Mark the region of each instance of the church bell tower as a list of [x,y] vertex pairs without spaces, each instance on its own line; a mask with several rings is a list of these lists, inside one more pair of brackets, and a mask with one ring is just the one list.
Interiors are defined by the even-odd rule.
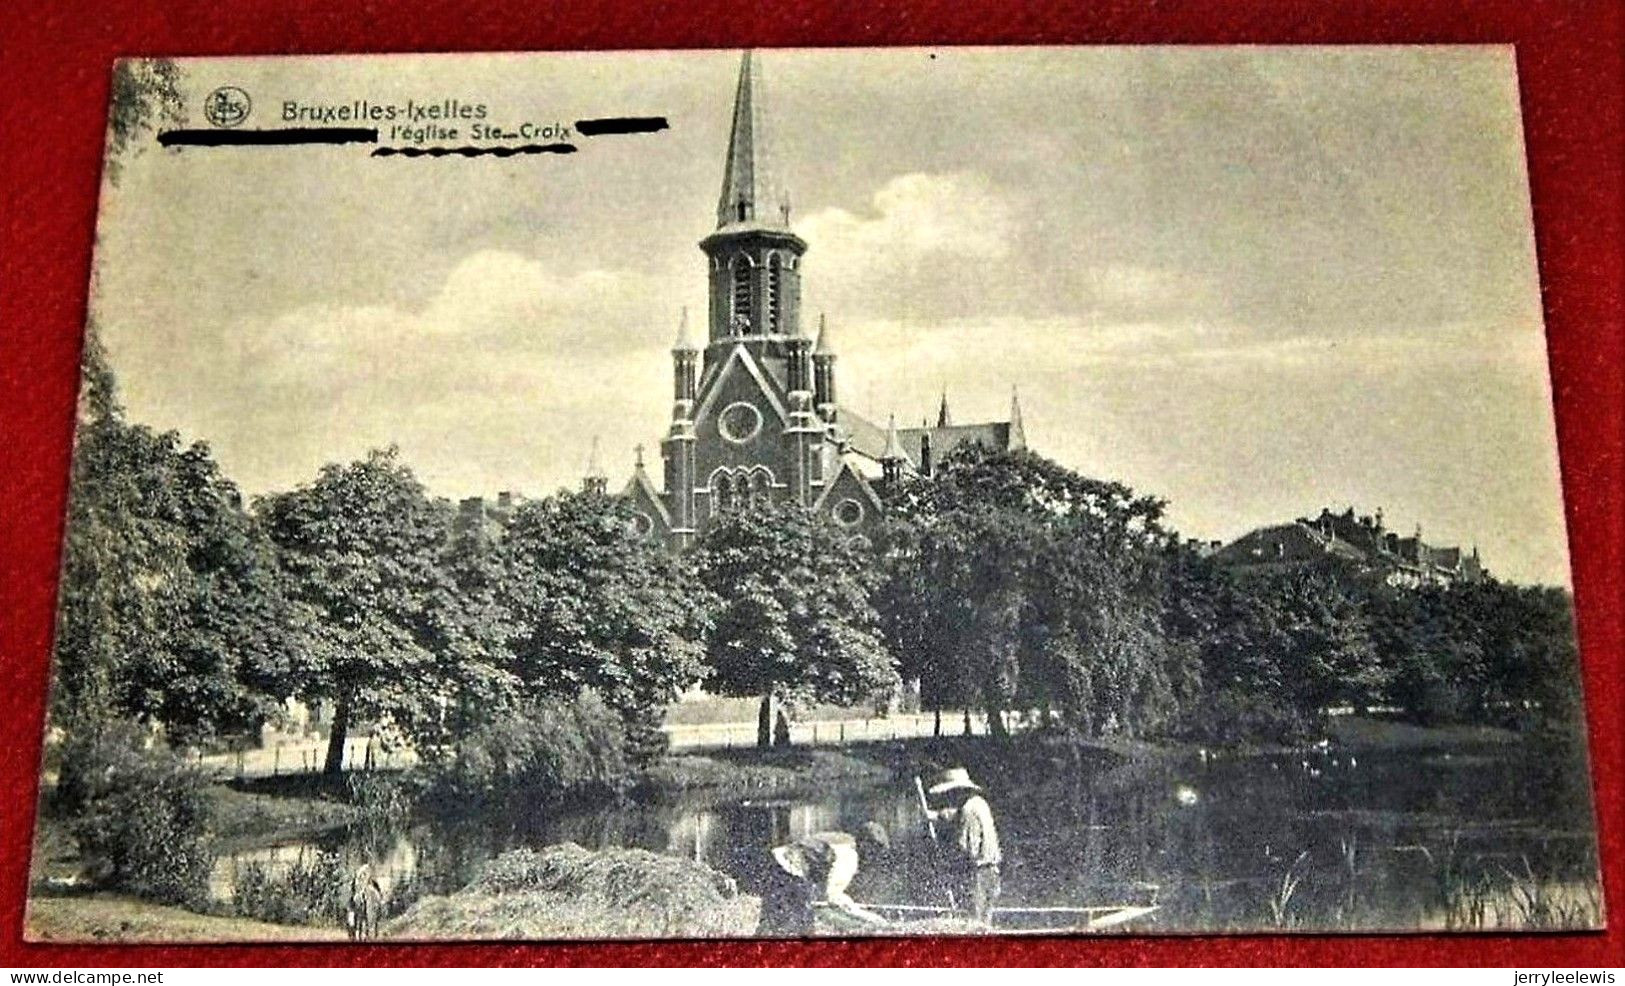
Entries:
[[808,245],[789,229],[790,206],[787,194],[771,172],[761,86],[754,52],[746,51],[742,59],[715,231],[701,242],[709,267],[709,347],[728,346],[741,339],[763,342],[801,335],[800,308],[801,260]]

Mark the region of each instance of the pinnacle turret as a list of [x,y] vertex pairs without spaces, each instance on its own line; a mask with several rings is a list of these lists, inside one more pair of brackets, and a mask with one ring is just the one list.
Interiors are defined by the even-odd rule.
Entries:
[[607,488],[607,476],[602,466],[600,455],[600,445],[598,437],[594,435],[591,445],[583,480],[583,490],[590,493],[603,494]]
[[833,356],[834,354],[832,338],[824,314],[820,312],[819,319],[819,328],[814,350],[814,356]]
[[904,456],[896,427],[895,414],[891,414],[888,419],[885,447],[881,457],[883,461],[894,461],[901,460]]
[[1026,446],[1018,389],[1012,385],[1011,407],[1010,412],[1008,446],[1013,449],[1025,448]]
[[688,314],[688,310],[685,305],[681,310],[677,336],[673,346],[673,352],[696,352],[699,348],[694,342],[690,332]]

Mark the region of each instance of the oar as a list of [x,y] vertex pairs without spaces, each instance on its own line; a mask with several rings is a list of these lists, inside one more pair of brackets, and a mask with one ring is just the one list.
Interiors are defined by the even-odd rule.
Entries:
[[[913,779],[919,802],[927,827],[932,842],[940,847],[940,841],[934,818],[930,810],[921,778],[916,774]],[[957,910],[957,904],[953,890],[951,886],[944,886],[950,909]]]

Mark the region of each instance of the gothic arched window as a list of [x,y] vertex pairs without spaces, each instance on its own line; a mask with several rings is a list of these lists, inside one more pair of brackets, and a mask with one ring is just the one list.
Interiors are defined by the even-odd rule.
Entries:
[[732,265],[732,305],[733,317],[731,321],[737,333],[742,320],[747,326],[752,319],[751,302],[751,269],[747,258],[740,256],[734,258]]
[[777,251],[770,255],[767,271],[763,324],[765,332],[774,333],[781,331],[781,258]]
[[[750,505],[754,510],[770,505],[772,494],[772,474],[764,467],[759,467],[750,474],[748,480],[750,489],[749,494]],[[747,478],[741,475],[741,481]]]
[[724,469],[719,469],[711,475],[710,488],[713,515],[717,515],[728,512],[735,508],[732,483],[732,473]]

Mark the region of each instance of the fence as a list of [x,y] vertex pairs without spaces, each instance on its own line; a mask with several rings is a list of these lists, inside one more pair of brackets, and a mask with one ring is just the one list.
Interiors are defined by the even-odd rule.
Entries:
[[[262,748],[197,756],[198,767],[226,777],[245,778],[319,773],[324,768],[328,745],[325,738],[279,741]],[[791,744],[798,746],[830,747],[935,736],[935,715],[928,713],[790,723]],[[758,725],[754,722],[670,724],[664,727],[674,751],[696,751],[755,747]],[[385,748],[372,737],[355,737],[345,743],[343,770],[392,770],[409,766],[417,760],[411,749]],[[974,713],[967,718],[958,710],[943,712],[941,730],[943,736],[964,736],[968,722],[970,733],[983,736],[988,732],[986,714]]]
[[[241,778],[320,773],[325,766],[328,744],[324,737],[306,740],[279,741],[261,748],[211,754],[197,753],[196,762],[200,768],[219,775]],[[342,770],[392,770],[408,766],[417,760],[410,749],[386,748],[372,736],[351,738],[345,743],[342,760]]]
[[[935,715],[928,714],[899,714],[883,717],[796,722],[789,725],[791,744],[798,746],[838,746],[934,736],[936,732]],[[674,750],[724,749],[755,746],[758,726],[755,722],[729,723],[669,725],[665,727]],[[944,712],[941,725],[942,736],[963,735],[966,721],[960,712]],[[984,736],[987,731],[986,715],[974,714],[969,719],[971,733]]]

